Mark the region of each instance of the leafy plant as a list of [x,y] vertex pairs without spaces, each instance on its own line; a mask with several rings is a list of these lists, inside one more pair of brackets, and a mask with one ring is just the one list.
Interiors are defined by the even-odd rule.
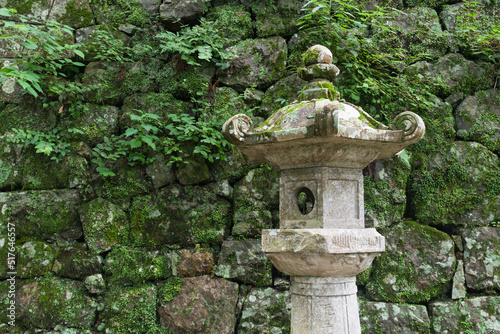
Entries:
[[220,130],[220,124],[215,120],[207,120],[197,119],[193,116],[186,114],[169,114],[170,122],[165,128],[166,132],[166,138],[164,139],[165,149],[165,153],[172,157],[169,164],[184,162],[183,157],[183,144],[191,142],[196,143],[192,154],[198,154],[211,162],[219,159],[224,161],[225,157],[224,149],[228,146],[228,142],[224,139]]
[[104,142],[96,145],[92,152],[93,157],[92,161],[99,166],[95,169],[103,176],[116,176],[106,165],[106,161],[115,161],[121,157],[126,156],[129,164],[132,166],[138,163],[143,164],[148,164],[154,161],[154,158],[149,155],[147,151],[148,146],[152,151],[157,151],[157,145],[161,143],[157,135],[160,129],[153,123],[159,119],[158,115],[151,113],[145,113],[139,110],[134,110],[138,113],[130,116],[132,121],[136,122],[136,126],[128,127],[124,133],[120,135],[108,137],[104,137]]
[[11,130],[17,135],[12,137],[8,137],[10,141],[17,144],[21,144],[26,147],[32,146],[36,149],[36,153],[40,153],[49,156],[51,160],[59,162],[70,152],[68,143],[65,143],[62,139],[62,129],[57,128],[47,132],[17,129],[15,128]]
[[64,81],[79,73],[84,64],[72,59],[77,56],[83,59],[84,55],[78,48],[79,44],[72,44],[73,28],[54,21],[40,21],[29,18],[23,15],[17,15],[14,9],[0,8],[0,15],[6,17],[14,19],[17,21],[1,21],[0,26],[4,34],[0,36],[0,40],[17,56],[13,61],[9,60],[4,61],[4,65],[0,70],[0,82],[7,80],[14,80],[29,94],[43,102],[44,107],[54,107],[60,110],[65,104],[73,105],[73,110],[77,110],[82,104],[82,95],[85,88],[76,81],[70,84]]
[[228,68],[227,61],[234,55],[224,50],[224,43],[229,40],[218,35],[217,22],[206,21],[202,18],[199,25],[191,27],[185,27],[176,33],[167,31],[157,34],[156,37],[160,42],[160,48],[162,52],[177,55],[189,65],[197,66],[201,66],[201,61],[210,61],[223,68]]

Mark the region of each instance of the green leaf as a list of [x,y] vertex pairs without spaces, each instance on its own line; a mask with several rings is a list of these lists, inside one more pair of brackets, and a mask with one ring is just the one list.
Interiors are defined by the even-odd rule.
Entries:
[[[79,50],[76,49],[72,51],[74,52],[74,53],[83,59],[85,58],[84,53]],[[79,66],[86,66],[84,65],[83,64],[81,65],[76,65]],[[77,63],[80,64],[82,63]]]
[[137,138],[134,139],[129,142],[131,148],[134,149],[132,148],[137,148],[141,146],[142,146],[142,141]]
[[125,132],[125,136],[128,137],[132,136],[138,133],[138,130],[135,128],[127,128],[127,130]]

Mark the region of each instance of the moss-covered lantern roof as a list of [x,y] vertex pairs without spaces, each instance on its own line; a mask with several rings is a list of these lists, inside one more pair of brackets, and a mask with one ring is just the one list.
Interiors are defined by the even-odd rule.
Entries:
[[258,127],[254,128],[251,118],[243,114],[235,115],[224,123],[223,132],[226,139],[240,149],[248,162],[264,162],[281,169],[308,167],[334,167],[363,168],[373,160],[392,157],[407,146],[420,140],[425,133],[425,125],[421,118],[412,112],[406,111],[398,115],[391,126],[386,126],[374,119],[359,107],[347,102],[338,100],[339,95],[331,82],[340,71],[332,62],[332,54],[325,46],[315,45],[307,50],[303,57],[304,67],[298,69],[298,76],[309,82],[295,102],[280,109]]

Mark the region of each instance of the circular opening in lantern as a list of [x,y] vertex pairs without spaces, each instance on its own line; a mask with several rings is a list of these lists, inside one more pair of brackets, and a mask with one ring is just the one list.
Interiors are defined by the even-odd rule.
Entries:
[[315,201],[314,195],[310,189],[303,187],[298,190],[297,195],[297,203],[299,210],[301,214],[306,215],[312,211],[314,207]]

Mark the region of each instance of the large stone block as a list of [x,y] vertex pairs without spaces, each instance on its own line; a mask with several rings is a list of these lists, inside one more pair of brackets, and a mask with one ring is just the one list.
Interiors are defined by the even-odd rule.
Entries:
[[213,184],[205,186],[182,186],[175,184],[161,189],[156,196],[139,196],[134,199],[130,208],[131,234],[134,245],[153,247],[169,244],[176,244],[184,246],[193,246],[197,243],[214,244],[222,243],[224,236],[228,235],[231,221],[231,204],[226,200],[218,196],[216,188]]
[[11,191],[20,188],[21,184],[22,174],[22,167],[19,163],[22,155],[21,150],[21,146],[9,142],[9,135],[4,136],[0,136],[0,191]]
[[160,8],[160,18],[165,21],[169,29],[178,30],[184,25],[189,23],[201,17],[201,16],[205,10],[210,4],[203,0],[179,0],[175,1],[171,0],[164,0]]
[[54,260],[54,250],[49,244],[37,241],[28,241],[17,248],[17,276],[21,278],[31,278],[43,276],[52,269],[52,267]]
[[500,179],[499,178],[498,157],[479,143],[457,141],[443,147],[440,151],[426,156],[419,155],[420,160],[411,162],[418,167],[412,175],[409,197],[411,198],[410,209],[416,219],[424,223],[434,225],[453,225],[458,226],[470,224],[478,226],[485,225],[494,220],[500,218],[500,213],[499,209],[500,197],[498,192]]
[[380,52],[384,53],[397,51],[410,55],[415,56],[423,54],[440,56],[444,56],[453,45],[453,40],[447,35],[443,33],[437,12],[433,9],[426,7],[406,8],[383,19],[382,24],[374,26],[374,33],[367,41],[368,48],[373,50],[378,53]]
[[463,229],[461,233],[464,243],[464,258],[465,280],[468,288],[476,290],[485,290],[500,289],[500,227],[480,227],[471,229]]
[[102,198],[98,198],[82,205],[79,209],[80,218],[82,223],[86,241],[88,246],[91,251],[97,254],[107,251],[120,244],[128,244],[129,238],[130,224],[124,211],[118,206]]
[[77,206],[81,204],[79,195],[77,191],[69,190],[55,190],[51,191],[32,191],[22,192],[0,193],[0,206],[2,209],[0,213],[0,233],[7,229],[7,223],[11,223],[16,225],[16,239],[27,238],[34,240],[55,240],[59,239],[70,240],[76,240],[82,236],[82,228],[78,217]]
[[96,304],[94,299],[88,295],[82,282],[56,278],[55,277],[42,279],[38,281],[30,281],[20,283],[16,295],[16,326],[27,328],[32,330],[37,328],[44,329],[53,329],[56,325],[60,325],[84,329],[90,329],[94,324],[96,317]]
[[56,0],[49,3],[42,1],[28,1],[6,0],[6,7],[16,9],[19,13],[38,20],[53,20],[70,26],[76,28],[89,26],[93,24],[94,18],[92,11],[89,4],[89,0]]
[[164,285],[163,290],[161,284],[159,290],[159,317],[161,326],[176,334],[192,333],[229,334],[234,333],[236,321],[236,306],[238,299],[238,284],[219,278],[210,278],[210,276],[202,276],[195,278],[186,278],[182,279],[182,286],[178,294],[173,299],[170,295],[167,299],[163,298],[162,291],[167,291],[169,287]]
[[256,33],[258,37],[278,36],[287,36],[291,35],[298,30],[297,23],[300,17],[303,13],[301,10],[303,2],[297,0],[277,1],[271,2],[263,0],[259,1],[251,1],[251,10],[255,17],[255,23]]
[[253,288],[243,300],[243,307],[240,321],[238,327],[238,333],[243,334],[286,334],[290,333],[291,300],[291,294],[287,291],[280,291],[270,288]]
[[255,86],[260,89],[270,86],[284,75],[286,71],[287,48],[286,41],[280,37],[270,37],[272,38],[249,40],[243,41],[225,50],[237,55],[229,61],[229,68],[219,73],[219,78],[223,83],[241,92],[246,88]]
[[87,248],[86,244],[82,243],[75,243],[68,246],[58,248],[57,250],[54,263],[52,270],[57,276],[81,280],[85,280],[85,277],[99,273],[101,266],[101,259],[95,254]]
[[450,334],[459,333],[498,333],[500,330],[500,314],[498,306],[500,303],[500,297],[496,296],[483,296],[457,301],[437,301],[430,303],[431,325],[434,333]]
[[[88,183],[90,176],[86,159],[79,155],[71,153],[64,156],[57,156],[58,153],[51,153],[51,155],[46,155],[42,153],[36,153],[35,148],[29,148],[22,156],[20,163],[22,170],[22,188],[25,190],[65,189],[66,188],[80,188]],[[53,158],[59,159],[59,161],[54,160]]]
[[65,128],[75,128],[81,132],[74,133],[68,136],[68,140],[77,141],[83,141],[89,144],[95,145],[102,142],[104,137],[108,137],[117,130],[119,109],[114,106],[104,106],[92,104],[85,104],[86,111],[82,114],[74,115],[69,115],[63,118],[62,125]]
[[224,241],[219,258],[217,269],[215,271],[216,275],[226,278],[236,280],[245,284],[249,284],[257,286],[270,286],[272,283],[272,276],[271,272],[272,264],[262,251],[260,239],[249,239],[238,241]]
[[417,303],[441,296],[448,291],[454,273],[456,262],[454,251],[454,242],[447,234],[429,226],[421,225],[415,222],[404,222],[390,228],[383,233],[386,239],[386,252],[374,261],[371,277],[366,286],[368,298],[380,301]]
[[168,278],[172,273],[172,263],[170,258],[170,254],[163,251],[148,251],[143,249],[139,249],[124,247],[119,247],[114,249],[107,255],[104,266],[104,272],[109,275],[109,284],[119,286],[137,285],[145,283],[147,281],[153,281]]
[[207,20],[218,23],[218,33],[221,37],[229,39],[225,46],[232,45],[239,41],[254,37],[253,24],[250,12],[246,10],[243,5],[236,6],[228,5],[219,6],[213,7],[207,15]]
[[272,228],[273,218],[272,214],[278,210],[278,198],[279,192],[278,173],[265,167],[250,170],[247,175],[234,185],[234,213],[232,234],[236,236],[242,236],[251,237],[259,235],[262,229],[267,228]]
[[115,334],[124,333],[142,333],[159,331],[158,325],[156,321],[157,317],[156,313],[157,293],[157,287],[153,284],[146,284],[136,287],[131,287],[111,286],[103,296],[104,309],[99,314],[97,330]]
[[426,307],[422,305],[401,304],[367,301],[360,298],[359,303],[361,327],[362,333],[366,334],[371,333],[396,334],[426,334],[430,333],[430,321]]
[[466,97],[457,108],[456,116],[457,129],[458,127],[457,136],[466,140],[472,140],[481,143],[490,150],[500,154],[500,89],[491,89],[489,90],[477,92],[475,95]]
[[491,87],[492,83],[492,78],[485,69],[471,61],[466,59],[463,55],[456,53],[450,53],[440,58],[434,63],[430,63],[426,61],[420,61],[406,68],[404,73],[409,77],[415,77],[420,79],[424,78],[430,82],[436,84],[431,86],[431,93],[444,97],[459,91],[469,94],[473,93],[482,89]]
[[403,153],[391,159],[383,160],[376,160],[363,170],[364,180],[365,227],[373,227],[382,228],[390,226],[395,222],[402,221],[406,207],[406,187],[408,178],[410,174],[410,166],[407,153]]

